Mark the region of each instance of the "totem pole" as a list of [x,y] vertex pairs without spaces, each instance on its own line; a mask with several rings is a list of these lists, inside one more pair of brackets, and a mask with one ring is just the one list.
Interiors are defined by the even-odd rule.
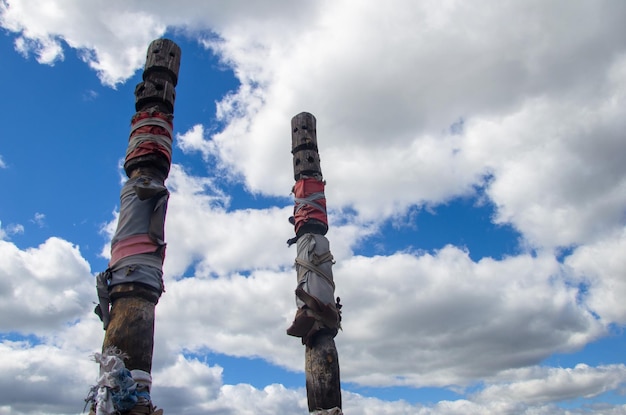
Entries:
[[302,112],[291,119],[293,165],[295,185],[293,191],[295,198],[294,215],[289,221],[294,225],[296,236],[288,241],[288,245],[297,244],[297,254],[295,265],[297,274],[296,303],[298,307],[294,321],[287,330],[287,334],[300,338],[306,347],[305,356],[306,385],[309,413],[338,415],[342,414],[339,363],[334,338],[340,328],[341,314],[340,298],[334,298],[335,286],[332,271],[333,257],[329,249],[329,243],[325,235],[328,230],[328,224],[324,191],[325,183],[322,176],[317,144],[316,127],[316,119],[311,113]]
[[128,179],[121,191],[121,202],[117,228],[111,243],[111,258],[107,270],[96,277],[99,302],[95,312],[101,317],[106,332],[101,353],[95,353],[94,358],[100,365],[100,376],[86,400],[91,406],[91,414],[101,415],[120,414],[163,414],[162,409],[156,410],[150,399],[152,358],[154,342],[155,307],[163,291],[163,263],[165,256],[164,226],[169,193],[164,183],[169,173],[171,163],[174,102],[181,55],[181,49],[169,39],[159,39],[152,42],[148,48],[143,80],[135,89],[136,112],[131,121],[131,128],[124,166]]

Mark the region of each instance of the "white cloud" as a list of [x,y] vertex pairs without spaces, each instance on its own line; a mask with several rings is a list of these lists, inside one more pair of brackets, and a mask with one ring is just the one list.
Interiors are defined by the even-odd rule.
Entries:
[[626,125],[619,113],[624,101],[615,100],[608,92],[606,98],[597,102],[558,102],[544,98],[527,101],[520,109],[497,121],[485,119],[468,122],[465,142],[462,147],[468,158],[477,160],[489,167],[492,176],[486,191],[498,208],[496,222],[513,224],[533,245],[547,247],[576,245],[601,238],[623,222],[623,207],[626,202],[626,168],[620,159],[621,131]]
[[198,123],[185,133],[176,135],[176,141],[177,145],[183,152],[188,153],[195,151],[198,151],[206,158],[210,152],[208,147],[211,143],[204,139],[204,126]]
[[99,95],[97,91],[89,89],[83,92],[83,96],[82,97],[84,101],[92,101],[96,99]]
[[[124,4],[101,3],[97,8],[78,2],[59,4],[52,2],[43,3],[34,0],[30,1],[5,3],[0,6],[0,24],[5,28],[19,34],[16,43],[16,49],[21,53],[27,55],[33,52],[40,63],[52,64],[57,60],[63,59],[63,45],[66,44],[80,52],[81,58],[95,70],[104,84],[113,86],[131,76],[145,58],[145,45],[165,31],[165,24],[149,13],[120,7]],[[140,26],[144,30],[135,30]]]
[[[206,410],[226,415],[230,415],[250,413],[269,415],[280,413],[307,413],[306,399],[304,398],[302,390],[295,391],[278,384],[269,385],[262,389],[258,389],[246,384],[239,384],[237,385],[225,385],[222,389],[220,395],[216,401],[208,402],[205,406]],[[254,406],[250,404],[254,402]]]
[[[626,371],[623,365],[593,367],[579,365],[574,368],[559,368],[549,369],[538,367],[512,371],[510,381],[497,383],[466,399],[439,402],[432,405],[412,405],[404,401],[385,401],[347,392],[343,394],[343,407],[345,412],[369,415],[384,413],[393,414],[449,415],[474,414],[498,415],[505,414],[547,414],[564,415],[573,413],[552,404],[577,396],[595,396],[602,392],[614,390],[626,380]],[[79,413],[88,388],[97,378],[97,367],[84,353],[72,354],[55,346],[3,341],[0,345],[0,366],[2,373],[0,384],[5,395],[0,407],[0,413],[14,415],[68,413]],[[177,355],[167,367],[155,370],[152,395],[156,404],[168,411],[175,409],[180,413],[191,415],[210,413],[221,415],[252,413],[263,414],[306,412],[306,397],[303,389],[290,389],[278,384],[269,385],[261,389],[245,384],[229,385],[222,382],[222,368]],[[589,407],[585,414],[621,414],[624,408],[607,404],[595,410]],[[63,384],[62,388],[50,387]]]
[[7,233],[12,234],[23,234],[24,232],[24,226],[20,224],[9,224],[6,229]]
[[20,37],[15,40],[15,48],[20,54],[26,58],[32,53],[36,55],[36,60],[42,64],[54,65],[57,60],[63,60],[63,49],[58,41],[51,37],[46,37],[35,39],[31,39]]
[[586,285],[587,292],[584,298],[588,307],[606,321],[623,325],[626,321],[626,306],[623,300],[626,295],[626,259],[624,255],[626,251],[626,228],[622,228],[609,238],[577,248],[565,261],[566,265],[571,267],[571,272],[578,277],[579,282]]
[[[235,270],[244,270],[270,267],[276,269],[285,266],[289,261],[285,241],[290,237],[288,220],[289,214],[287,209],[275,208],[264,210],[245,209],[228,212],[229,197],[223,194],[215,185],[212,179],[186,175],[179,166],[173,165],[168,182],[171,193],[166,224],[166,236],[169,244],[166,262],[166,274],[176,277],[182,276],[190,265],[195,264],[197,276],[207,277],[214,273],[225,274]],[[283,228],[274,225],[281,219],[288,225]]]
[[170,408],[177,408],[177,413],[187,413],[190,408],[199,409],[208,402],[213,401],[219,396],[222,385],[222,368],[218,366],[211,367],[195,359],[188,359],[178,354],[171,364],[153,374],[153,382],[154,386],[152,394],[161,401],[165,401]]
[[23,234],[24,232],[24,226],[20,224],[11,224],[7,225],[4,229],[2,226],[2,222],[0,220],[0,240],[4,240],[9,239],[11,235]]
[[593,367],[583,364],[579,364],[572,368],[557,368],[535,367],[511,371],[516,380],[510,383],[497,383],[487,387],[476,395],[475,400],[482,403],[507,402],[513,404],[521,402],[532,405],[569,400],[581,397],[590,398],[609,391],[618,389],[626,383],[626,368],[623,364]]
[[112,211],[113,217],[111,221],[105,223],[100,226],[100,231],[99,233],[107,239],[107,243],[103,247],[99,255],[99,256],[108,260],[111,258],[111,241],[116,231],[119,217],[119,210]]
[[0,346],[0,366],[2,373],[0,377],[0,388],[3,392],[3,396],[0,400],[0,414],[44,414],[78,413],[84,404],[83,400],[87,394],[90,383],[95,382],[97,372],[93,370],[94,363],[90,361],[88,355],[77,355],[50,345],[35,345],[25,342],[19,342],[1,341]]
[[361,383],[375,385],[411,385],[415,386],[465,384],[473,379],[492,376],[507,368],[536,364],[556,351],[567,352],[578,349],[601,334],[603,329],[576,301],[577,292],[564,283],[558,263],[548,255],[536,258],[524,255],[501,260],[483,259],[478,262],[471,261],[466,253],[448,245],[435,255],[396,254],[388,257],[356,257],[339,265],[335,271],[338,292],[344,303],[344,332],[337,338],[338,346],[349,357],[342,360],[342,375]]
[[[103,84],[113,86],[128,79],[144,63],[146,47],[150,41],[164,34],[167,26],[187,28],[193,30],[206,29],[232,22],[239,24],[246,22],[240,16],[242,10],[248,14],[248,18],[264,18],[275,21],[274,13],[289,11],[302,15],[307,11],[307,7],[297,7],[289,2],[279,1],[252,6],[247,3],[232,1],[227,6],[203,2],[189,2],[185,8],[166,2],[151,2],[149,9],[140,3],[117,2],[100,2],[96,8],[79,0],[61,3],[48,2],[44,4],[36,0],[27,0],[0,4],[0,25],[10,31],[17,33],[16,50],[26,55],[33,53],[39,62],[50,64],[63,58],[63,46],[66,45],[78,51],[80,56],[98,75]],[[286,20],[288,16],[278,13],[281,18]]]
[[7,168],[7,166],[3,159],[2,155],[0,155],[0,168]]
[[95,290],[88,263],[82,257],[77,247],[63,240],[52,237],[36,248],[21,250],[8,241],[0,241],[0,313],[0,330],[4,332],[36,333],[40,334],[53,333],[88,307],[91,292]]
[[30,222],[35,224],[39,227],[41,228],[45,226],[45,214],[38,212],[36,212],[33,217],[34,218],[30,219]]

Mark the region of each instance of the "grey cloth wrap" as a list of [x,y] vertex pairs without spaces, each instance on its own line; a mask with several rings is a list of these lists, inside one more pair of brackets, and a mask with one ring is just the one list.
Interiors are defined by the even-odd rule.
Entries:
[[134,264],[115,268],[111,271],[112,275],[110,283],[110,286],[114,286],[118,284],[131,283],[141,283],[152,287],[162,294],[164,288],[163,279],[163,273],[161,268],[136,263]]
[[318,332],[324,330],[335,335],[340,327],[341,318],[339,298],[335,304],[334,294],[335,286],[332,273],[333,257],[329,250],[328,240],[322,235],[310,233],[306,233],[297,240],[297,255],[295,263],[298,280],[298,284],[295,292],[298,309],[292,325],[287,329],[287,334],[293,336],[301,338],[303,344],[310,345]]
[[145,142],[154,142],[163,148],[171,155],[172,149],[172,144],[171,139],[165,136],[146,133],[144,134],[139,134],[135,135],[130,138],[126,153],[126,158],[141,144]]
[[[319,300],[324,304],[335,304],[335,298],[334,294],[335,288],[332,271],[333,259],[329,249],[329,243],[326,237],[318,234],[307,233],[298,239],[297,244],[297,248],[296,269],[298,281],[298,287]],[[302,308],[305,304],[300,298],[296,297],[296,303],[298,308]]]
[[165,245],[164,236],[164,226],[169,192],[162,182],[152,177],[143,175],[128,180],[123,187],[121,193],[121,205],[117,229],[112,240],[112,252],[114,252],[118,243],[123,243],[127,238],[139,235],[147,235],[155,247],[153,252],[143,252],[129,255],[124,253],[119,259],[114,253],[109,267],[111,272],[110,286],[124,283],[137,282],[153,287],[160,293],[163,289],[162,272]]
[[141,127],[146,126],[159,126],[167,130],[170,136],[172,136],[172,128],[169,122],[157,117],[151,117],[149,118],[145,118],[134,123],[131,129],[131,134],[136,130]]

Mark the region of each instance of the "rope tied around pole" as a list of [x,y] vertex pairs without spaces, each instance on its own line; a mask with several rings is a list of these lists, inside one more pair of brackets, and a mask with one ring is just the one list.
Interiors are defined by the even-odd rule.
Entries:
[[322,235],[307,233],[297,240],[298,253],[295,261],[298,283],[295,293],[298,309],[292,325],[287,329],[287,334],[296,337],[302,338],[302,344],[310,345],[317,333],[323,331],[331,333],[334,337],[341,328],[341,306],[339,299],[334,297],[335,286],[332,273],[332,267],[334,260],[329,248],[328,240]]

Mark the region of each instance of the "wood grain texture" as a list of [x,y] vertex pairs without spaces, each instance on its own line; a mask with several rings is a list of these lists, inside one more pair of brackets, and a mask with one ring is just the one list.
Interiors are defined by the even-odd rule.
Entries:
[[315,337],[311,347],[307,346],[305,354],[305,361],[306,383],[308,406],[310,412],[321,409],[331,409],[337,407],[342,408],[340,377],[340,369],[337,350],[334,340],[333,335],[321,332]]
[[144,298],[131,296],[114,299],[111,311],[111,320],[107,328],[103,345],[103,350],[110,346],[114,346],[129,356],[124,363],[129,370],[139,369],[151,373],[154,339],[155,304]]

